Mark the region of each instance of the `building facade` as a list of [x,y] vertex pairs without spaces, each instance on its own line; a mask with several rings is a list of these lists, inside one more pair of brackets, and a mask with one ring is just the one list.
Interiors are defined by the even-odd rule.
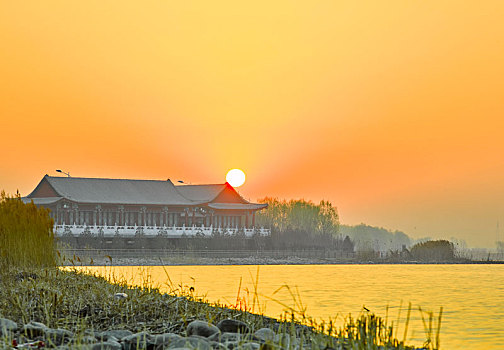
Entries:
[[160,235],[175,236],[201,234],[208,235],[215,231],[232,233],[241,232],[248,236],[256,232],[267,234],[268,230],[255,228],[255,215],[256,211],[266,208],[267,204],[249,203],[230,184],[190,185],[174,185],[169,179],[165,181],[63,177],[54,177],[45,175],[35,189],[27,196],[21,199],[26,202],[30,202],[51,209],[50,214],[55,221],[55,235],[79,235],[83,234],[94,235]]

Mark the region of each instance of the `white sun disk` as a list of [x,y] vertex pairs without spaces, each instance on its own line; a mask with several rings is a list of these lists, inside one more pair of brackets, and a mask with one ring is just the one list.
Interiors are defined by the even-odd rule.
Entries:
[[229,171],[228,172],[226,176],[226,180],[230,185],[234,187],[238,187],[242,185],[245,181],[245,174],[242,170],[238,169],[233,169]]

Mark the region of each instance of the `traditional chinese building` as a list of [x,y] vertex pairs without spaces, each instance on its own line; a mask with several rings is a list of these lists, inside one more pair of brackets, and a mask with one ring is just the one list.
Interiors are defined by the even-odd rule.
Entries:
[[256,211],[267,207],[267,204],[249,203],[229,183],[206,185],[174,185],[169,179],[165,181],[63,177],[54,177],[46,175],[29,195],[22,198],[26,203],[31,201],[38,206],[48,207],[55,222],[55,234],[60,235],[66,234],[75,235],[85,233],[93,235],[133,235],[138,234],[179,236],[183,234],[189,235],[198,233],[208,235],[214,230],[233,232],[240,231],[250,236],[254,231]]

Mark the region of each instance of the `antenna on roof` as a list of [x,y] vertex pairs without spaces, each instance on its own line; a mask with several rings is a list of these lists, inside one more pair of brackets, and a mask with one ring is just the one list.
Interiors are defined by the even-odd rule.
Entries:
[[68,176],[69,177],[71,177],[69,171],[68,173],[63,171],[59,169],[57,169],[56,172],[62,173]]

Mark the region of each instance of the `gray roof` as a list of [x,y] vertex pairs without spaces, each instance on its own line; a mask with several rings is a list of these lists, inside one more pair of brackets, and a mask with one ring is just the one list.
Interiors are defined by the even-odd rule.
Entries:
[[180,194],[189,199],[193,201],[202,202],[210,202],[215,198],[226,188],[226,184],[210,184],[208,185],[182,185],[176,187]]
[[58,201],[64,197],[35,197],[37,198],[22,197],[21,200],[25,203],[30,203],[32,200],[34,204],[39,205],[45,205],[54,203]]
[[177,190],[171,181],[151,180],[106,179],[98,178],[56,177],[47,176],[46,174],[45,178],[58,194],[62,197],[83,203],[137,204],[156,205],[194,205],[195,203],[179,194]]
[[[166,205],[191,206],[205,204],[215,209],[236,209],[255,210],[267,207],[267,205],[250,203],[238,194],[228,183],[203,185],[186,185],[176,186],[169,180],[141,180],[119,179],[91,178],[65,177],[54,177],[46,175],[33,192],[22,200],[27,203],[33,200],[35,204],[41,205],[54,203],[64,198],[73,201],[81,203],[89,203],[151,205]],[[211,203],[227,188],[233,189],[241,203]],[[56,197],[35,197],[37,190],[46,180],[56,193]]]
[[207,205],[211,208],[215,209],[234,210],[256,210],[265,208],[269,205],[265,204],[245,203],[210,203]]

